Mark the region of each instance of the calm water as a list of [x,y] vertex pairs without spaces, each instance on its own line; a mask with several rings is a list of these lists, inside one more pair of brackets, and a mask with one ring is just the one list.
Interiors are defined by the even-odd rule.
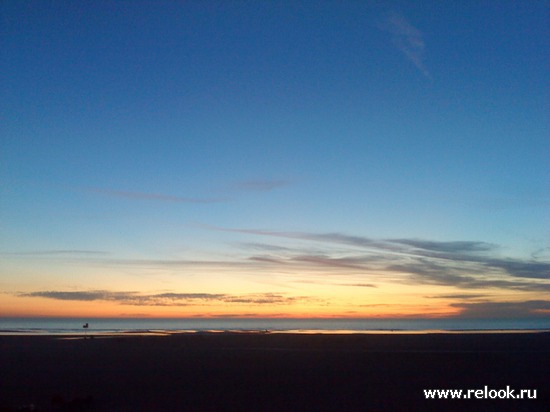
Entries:
[[414,333],[429,331],[457,331],[544,330],[550,330],[550,318],[540,319],[390,319],[383,320],[377,319],[189,319],[121,319],[27,318],[0,318],[0,334],[60,334],[83,333],[83,323],[89,323],[88,334],[167,331],[172,332],[180,331],[187,332],[218,331],[255,331],[317,333],[366,333],[392,331]]

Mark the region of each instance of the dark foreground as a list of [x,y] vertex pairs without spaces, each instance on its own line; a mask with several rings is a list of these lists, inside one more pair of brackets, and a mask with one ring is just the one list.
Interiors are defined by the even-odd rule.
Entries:
[[[30,410],[111,411],[457,411],[546,411],[550,403],[550,334],[509,334],[341,335],[221,334],[190,334],[166,336],[142,336],[65,340],[50,336],[0,336],[0,411]],[[469,399],[425,400],[423,389],[484,389],[485,385],[490,389],[514,389],[516,394],[522,389],[537,389],[537,399]]]

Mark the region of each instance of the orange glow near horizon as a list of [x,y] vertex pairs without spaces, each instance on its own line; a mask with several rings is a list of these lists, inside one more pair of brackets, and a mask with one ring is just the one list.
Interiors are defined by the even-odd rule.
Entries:
[[63,301],[41,298],[11,298],[2,309],[2,317],[52,317],[85,318],[201,318],[382,318],[435,317],[456,316],[459,311],[446,305],[428,307],[424,304],[399,304],[378,306],[374,308],[356,308],[352,310],[347,306],[336,307],[332,305],[326,306],[305,306],[297,305],[263,306],[245,305],[223,306],[218,304],[204,305],[196,305],[184,307],[174,306],[141,306],[125,305],[114,302],[83,302]]
[[[10,283],[4,282],[5,291],[0,297],[0,315],[6,317],[131,318],[367,318],[436,318],[468,315],[477,316],[475,304],[484,310],[488,305],[506,302],[515,310],[521,310],[522,306],[513,307],[516,302],[537,301],[541,296],[536,292],[513,292],[497,289],[469,289],[465,292],[452,286],[410,283],[406,274],[393,272],[371,273],[368,281],[363,281],[355,274],[343,274],[340,268],[321,274],[311,270],[295,270],[284,273],[272,272],[264,268],[256,273],[246,266],[241,272],[229,267],[219,273],[199,265],[193,276],[175,276],[171,273],[155,274],[153,290],[150,275],[128,273],[110,268],[100,271],[102,276],[94,276],[96,268],[87,266],[83,272],[87,275],[76,286],[68,265],[55,270],[55,286],[40,283],[40,271],[36,268],[24,284],[14,277]],[[534,316],[543,316],[549,312],[540,307]],[[493,313],[498,313],[499,308],[494,305]]]

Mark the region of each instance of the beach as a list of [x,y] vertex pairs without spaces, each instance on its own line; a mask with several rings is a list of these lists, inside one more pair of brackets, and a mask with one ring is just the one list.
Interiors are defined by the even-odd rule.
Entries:
[[[111,336],[0,336],[0,411],[30,410],[161,411],[389,411],[412,410],[434,411],[445,410],[544,411],[550,402],[550,333],[386,334],[329,334],[239,333],[185,333],[162,336],[119,335]],[[471,399],[426,399],[424,389],[472,389]],[[536,393],[536,399],[499,399],[505,389],[517,397],[521,389],[529,389],[531,397]],[[478,399],[476,393],[481,396],[495,395],[495,399]]]

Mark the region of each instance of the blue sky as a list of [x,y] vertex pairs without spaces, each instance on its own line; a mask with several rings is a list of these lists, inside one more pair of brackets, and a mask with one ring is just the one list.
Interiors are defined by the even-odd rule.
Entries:
[[[550,304],[544,297],[550,284],[548,90],[548,2],[491,1],[487,2],[243,2],[120,2],[4,1],[0,7],[2,67],[0,145],[1,290],[5,313],[20,313],[23,305],[43,312],[48,304],[117,303],[122,314],[137,308],[120,296],[138,296],[154,310],[164,305],[174,310],[166,315],[271,313],[257,302],[283,303],[274,295],[288,297],[281,314],[379,314],[360,309],[369,305],[397,304],[380,314],[451,313],[458,308],[509,307],[523,315],[549,313]],[[182,299],[159,304],[158,296],[170,292]],[[219,299],[220,294],[239,296],[251,304],[243,308],[237,299]],[[97,309],[66,306],[67,314]],[[350,286],[331,295],[331,284]],[[409,299],[411,307],[399,307],[398,302]],[[196,297],[211,293],[212,301]]]

